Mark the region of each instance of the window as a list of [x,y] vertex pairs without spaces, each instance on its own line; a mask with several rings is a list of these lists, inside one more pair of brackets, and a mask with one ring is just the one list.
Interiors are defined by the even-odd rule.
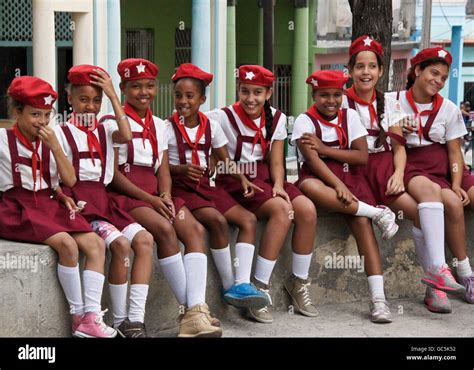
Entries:
[[152,61],[154,60],[154,47],[153,30],[149,29],[137,29],[133,30],[126,30],[126,58],[141,58],[146,59]]
[[191,63],[191,29],[189,28],[181,29],[176,27],[175,34],[175,67],[180,67],[178,66],[184,63]]

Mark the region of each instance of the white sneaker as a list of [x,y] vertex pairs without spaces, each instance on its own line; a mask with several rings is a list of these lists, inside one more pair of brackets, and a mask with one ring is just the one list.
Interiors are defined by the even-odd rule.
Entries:
[[395,213],[391,211],[389,207],[383,206],[376,206],[381,209],[381,212],[376,215],[373,219],[373,221],[382,233],[382,238],[387,240],[393,237],[397,232],[399,228],[395,221],[396,217]]
[[375,323],[392,323],[392,316],[388,306],[387,300],[383,299],[373,299],[370,303],[371,321]]

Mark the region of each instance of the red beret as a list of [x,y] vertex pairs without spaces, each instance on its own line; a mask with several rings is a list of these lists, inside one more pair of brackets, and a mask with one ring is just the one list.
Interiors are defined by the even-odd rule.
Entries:
[[31,76],[21,76],[15,78],[11,83],[8,89],[8,95],[14,100],[39,109],[51,109],[57,98],[57,94],[49,83],[39,78]]
[[325,88],[344,89],[344,85],[349,79],[342,71],[338,70],[323,70],[321,71],[315,71],[307,78],[306,83],[312,86],[313,91],[319,89]]
[[264,86],[271,87],[275,77],[273,73],[267,69],[261,66],[257,65],[242,65],[239,69],[239,82],[244,83],[248,83],[248,84]]
[[97,66],[82,64],[84,65],[77,65],[70,68],[68,74],[68,79],[72,85],[80,86],[91,85],[90,81],[93,80],[90,76],[91,74],[96,75],[98,74],[93,70],[98,69],[104,72],[109,76],[107,72],[102,68]]
[[123,82],[132,80],[145,79],[156,79],[159,69],[155,64],[145,59],[134,58],[130,58],[122,61],[118,64],[117,70]]
[[175,82],[181,78],[188,77],[197,79],[203,81],[206,87],[211,83],[213,79],[213,75],[202,70],[194,64],[189,63],[181,64],[175,73],[172,77],[172,81]]
[[352,42],[349,48],[349,54],[351,58],[355,54],[362,51],[371,51],[381,57],[383,56],[383,48],[381,44],[370,37],[366,35],[361,36]]
[[427,59],[433,58],[437,58],[445,60],[450,67],[452,61],[452,57],[450,53],[446,50],[440,47],[434,47],[432,48],[427,48],[422,50],[415,55],[410,61],[412,67],[413,67]]

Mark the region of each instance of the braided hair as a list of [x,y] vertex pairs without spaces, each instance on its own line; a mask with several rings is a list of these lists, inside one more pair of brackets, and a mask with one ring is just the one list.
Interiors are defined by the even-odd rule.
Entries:
[[[273,118],[274,118],[269,100],[266,100],[263,107],[265,116],[266,141],[271,141],[271,138],[273,134],[272,130]],[[268,149],[265,155],[265,160],[269,160],[269,151]]]

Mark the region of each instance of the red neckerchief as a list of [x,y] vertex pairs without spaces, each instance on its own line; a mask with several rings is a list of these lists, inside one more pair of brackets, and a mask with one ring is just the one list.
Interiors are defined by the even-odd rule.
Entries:
[[90,154],[93,165],[95,166],[94,149],[98,153],[101,160],[102,165],[105,166],[104,159],[102,151],[101,146],[98,139],[94,133],[99,124],[97,119],[98,118],[94,117],[94,121],[91,128],[88,123],[78,117],[76,113],[73,113],[69,122],[73,124],[77,128],[83,132],[87,134],[87,141]]
[[19,140],[21,144],[32,152],[32,158],[31,156],[32,166],[32,174],[34,187],[33,188],[34,193],[36,192],[36,188],[37,174],[38,165],[39,163],[40,179],[40,187],[41,185],[41,181],[43,174],[43,170],[42,161],[38,152],[41,142],[38,136],[35,141],[35,146],[26,138],[20,130],[16,122],[12,129],[15,137]]
[[423,130],[421,118],[423,116],[428,116],[433,113],[438,112],[443,102],[443,97],[437,93],[437,94],[433,96],[432,105],[432,110],[425,110],[419,113],[415,102],[413,96],[412,87],[406,93],[406,98],[408,102],[416,116],[418,123],[418,135],[421,145],[421,141],[423,136]]
[[145,148],[145,140],[148,139],[152,147],[154,157],[158,159],[158,144],[156,136],[153,133],[151,129],[152,125],[154,124],[152,112],[150,108],[147,109],[145,117],[145,121],[144,123],[134,108],[126,101],[124,108],[124,112],[135,121],[143,128],[142,134],[143,144]]
[[208,119],[206,115],[201,112],[198,112],[199,127],[196,136],[195,142],[192,143],[187,133],[184,123],[181,122],[180,117],[176,111],[173,115],[173,119],[175,123],[181,134],[187,143],[192,149],[192,164],[200,165],[200,161],[197,147],[199,142],[201,138],[204,134],[206,129]]
[[370,127],[372,130],[374,122],[378,125],[378,117],[375,108],[373,104],[376,99],[376,93],[375,88],[371,99],[369,102],[368,102],[360,98],[357,94],[353,85],[349,89],[345,90],[345,93],[347,97],[355,101],[356,102],[360,105],[369,107],[370,121]]
[[340,146],[340,149],[344,149],[348,148],[348,139],[344,130],[342,127],[342,111],[340,108],[337,115],[338,119],[337,124],[332,123],[328,121],[321,117],[321,116],[313,104],[306,113],[307,113],[324,125],[335,128],[336,130]]
[[262,149],[263,156],[265,156],[267,144],[264,136],[262,130],[265,126],[266,122],[265,118],[265,114],[261,114],[260,128],[258,127],[252,119],[250,119],[245,111],[241,106],[240,102],[236,102],[238,103],[233,104],[233,108],[237,115],[244,125],[256,132],[252,145],[252,153],[257,142],[260,141]]

